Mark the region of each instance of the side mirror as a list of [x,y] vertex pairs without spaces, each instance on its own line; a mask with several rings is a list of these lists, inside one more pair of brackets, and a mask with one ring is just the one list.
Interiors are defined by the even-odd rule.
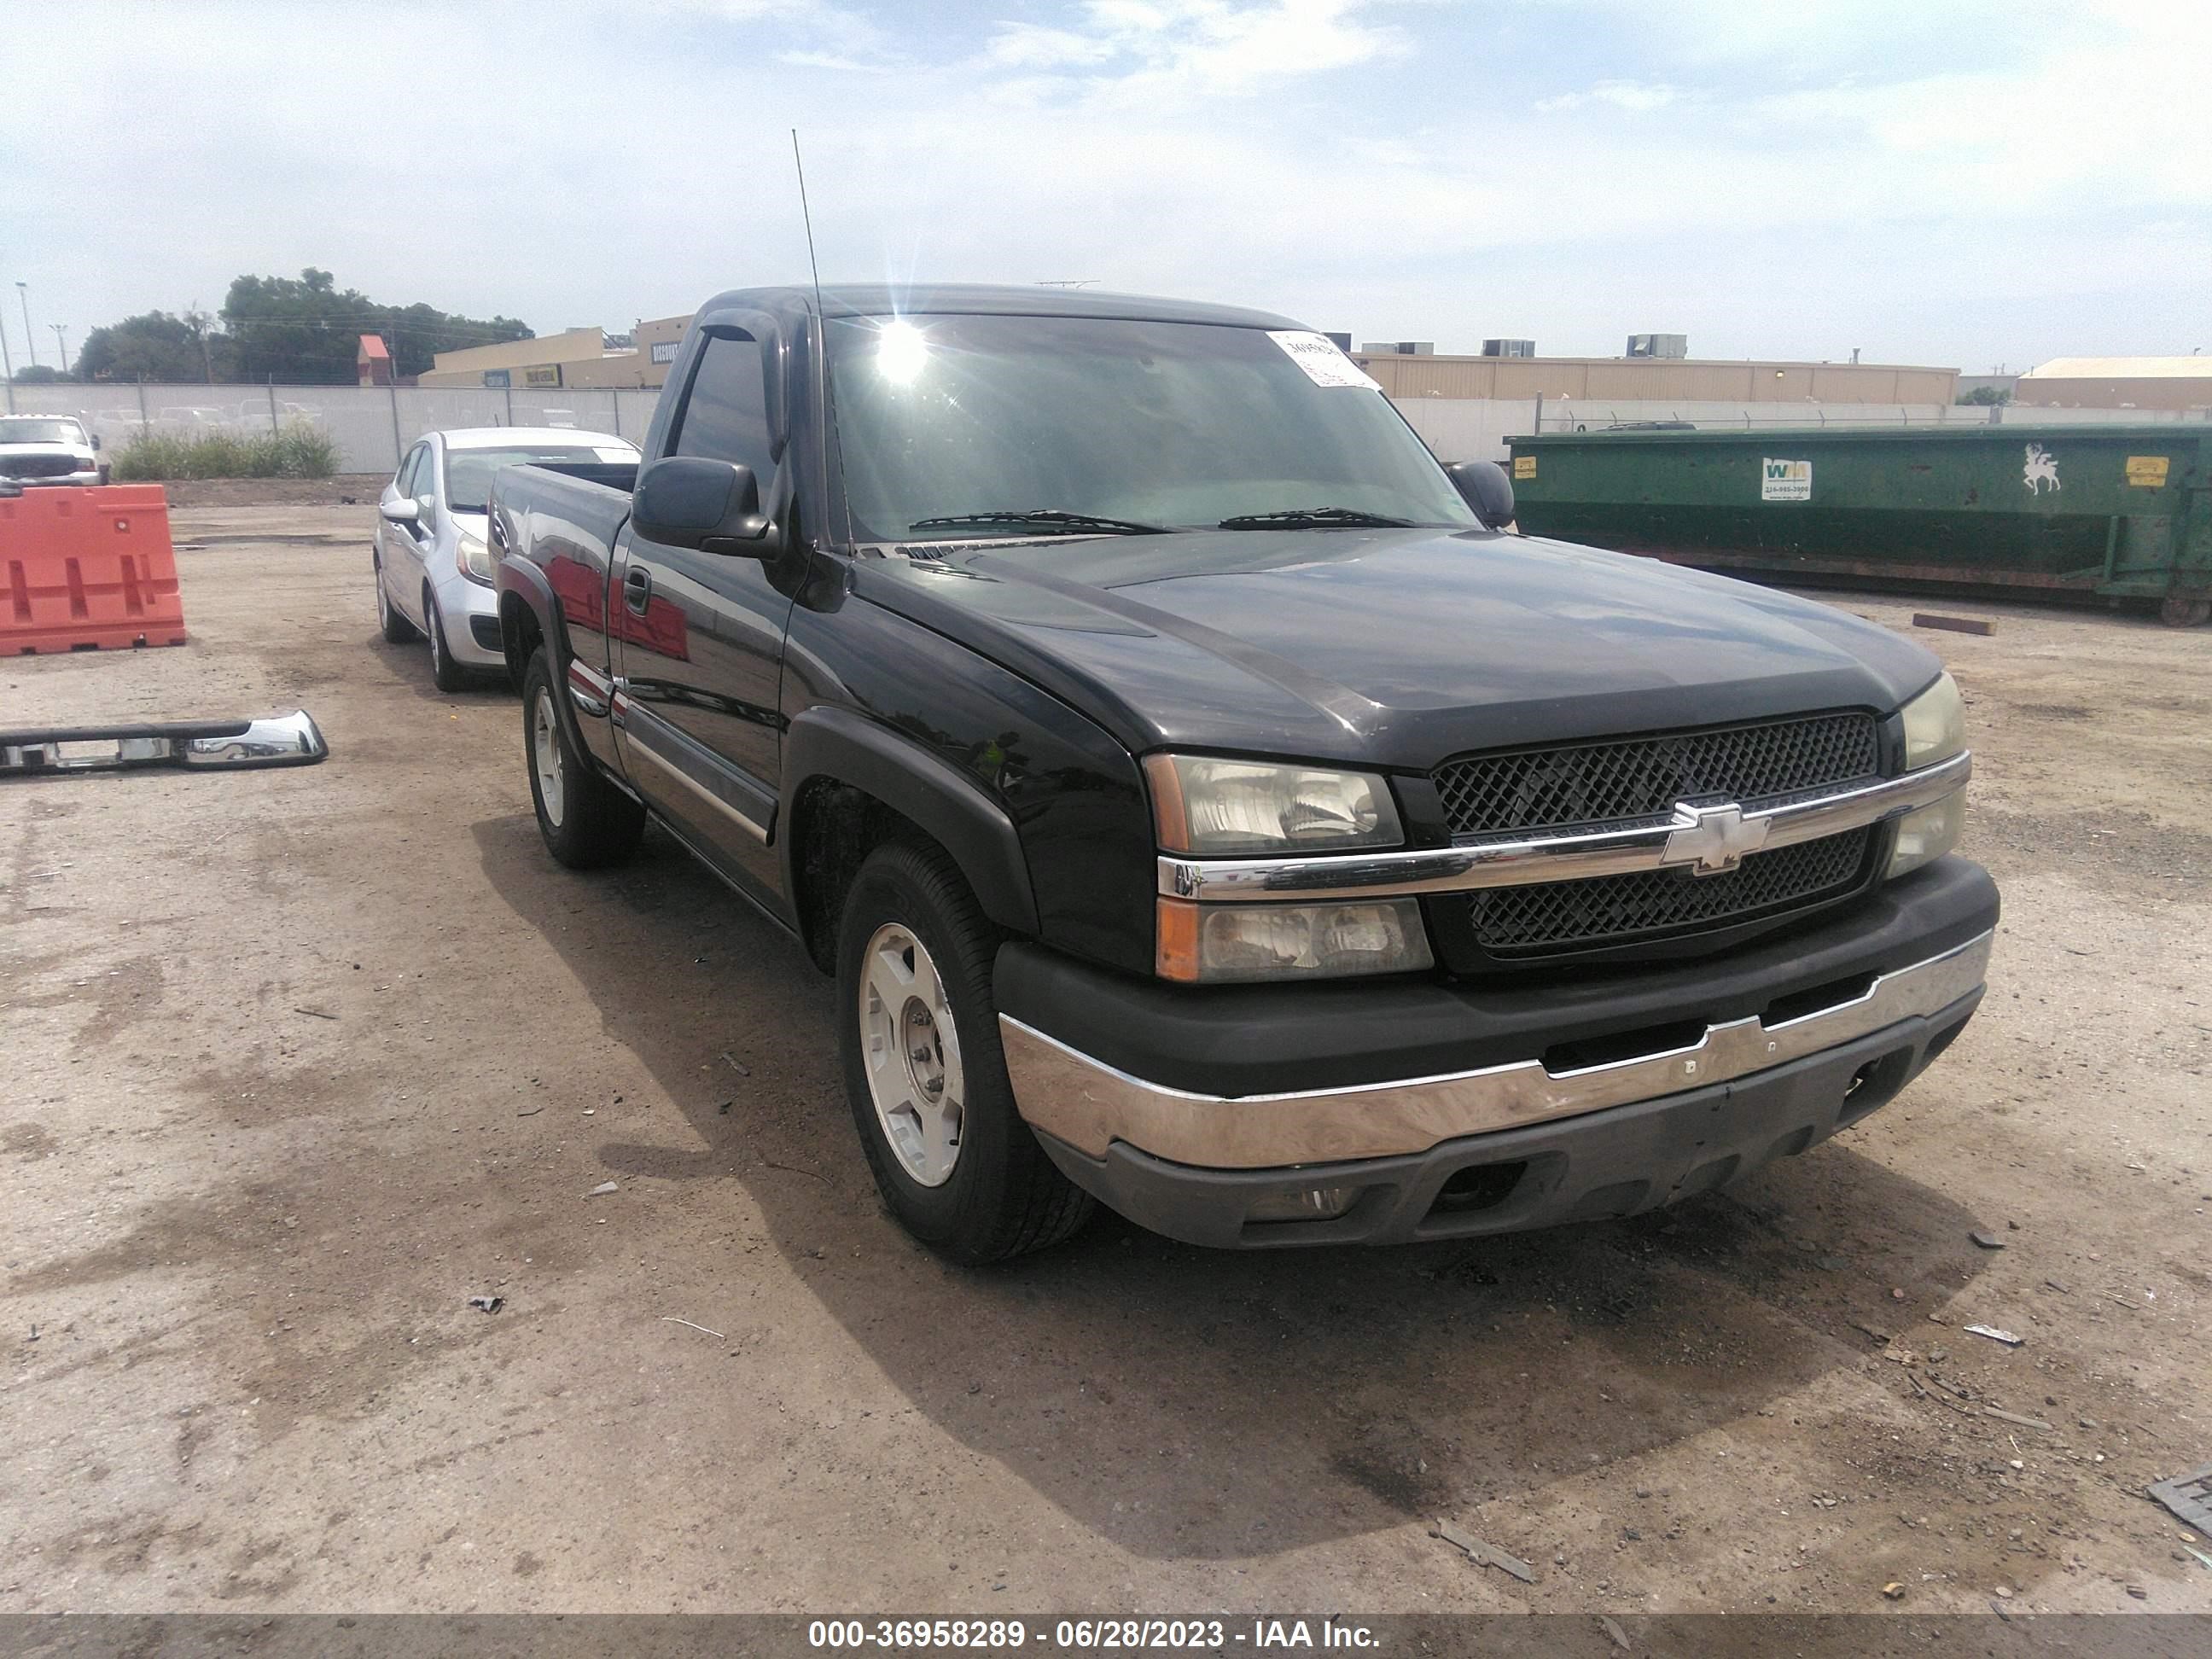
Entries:
[[102,447],[102,440],[97,434],[91,435],[89,442],[91,449],[98,453]]
[[675,456],[656,460],[639,472],[633,497],[631,526],[638,537],[657,543],[714,554],[768,559],[781,553],[781,538],[775,521],[761,513],[759,485],[750,466],[701,457]]
[[1486,528],[1503,530],[1513,522],[1515,515],[1514,493],[1510,479],[1502,467],[1489,460],[1449,463],[1444,470],[1462,497]]
[[410,499],[382,502],[380,511],[384,520],[393,524],[405,525],[416,523],[420,518],[420,510],[416,502]]

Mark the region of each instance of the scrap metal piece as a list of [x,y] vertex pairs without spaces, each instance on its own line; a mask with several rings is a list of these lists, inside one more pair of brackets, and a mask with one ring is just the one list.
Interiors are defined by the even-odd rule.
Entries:
[[125,769],[166,765],[196,770],[311,764],[327,757],[329,747],[313,717],[302,709],[286,715],[246,720],[161,722],[99,727],[60,727],[0,732],[0,776],[31,775],[54,772]]
[[2025,1339],[2018,1334],[1996,1328],[1980,1324],[1972,1324],[1964,1328],[1967,1333],[1981,1335],[1999,1342],[2009,1347],[2016,1347],[2022,1345]]
[[1449,1522],[1439,1519],[1432,1534],[1463,1551],[1474,1564],[1479,1566],[1493,1566],[1507,1572],[1525,1583],[1534,1583],[1536,1577],[1534,1570],[1525,1562],[1460,1529]]
[[2148,1486],[2148,1494],[2201,1534],[2212,1535],[2212,1463],[2183,1474]]

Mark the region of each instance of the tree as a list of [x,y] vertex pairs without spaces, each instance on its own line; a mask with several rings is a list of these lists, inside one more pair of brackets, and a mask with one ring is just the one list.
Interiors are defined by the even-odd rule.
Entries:
[[2013,389],[1984,385],[1975,387],[1955,399],[1960,405],[1991,406],[2009,405],[2013,400]]
[[88,380],[184,382],[237,379],[236,347],[228,337],[212,332],[212,317],[195,308],[178,316],[155,310],[91,331],[76,362],[79,375]]
[[14,380],[17,385],[44,385],[66,382],[72,379],[70,375],[49,364],[39,363],[27,365],[15,371]]
[[517,319],[504,317],[480,319],[447,313],[422,302],[399,307],[380,305],[355,289],[337,290],[331,273],[309,266],[297,279],[241,276],[231,284],[222,313],[226,333],[237,342],[243,378],[300,384],[353,382],[359,336],[380,333],[392,349],[397,374],[410,377],[430,368],[435,352],[532,337],[531,330]]

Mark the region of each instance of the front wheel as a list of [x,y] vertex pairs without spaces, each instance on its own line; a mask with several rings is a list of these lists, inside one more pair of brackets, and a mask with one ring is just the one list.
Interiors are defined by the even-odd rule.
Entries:
[[538,823],[547,848],[561,864],[578,870],[621,863],[635,851],[641,835],[646,809],[605,778],[591,758],[576,750],[559,714],[558,696],[546,650],[540,646],[529,660],[523,684],[525,754]]
[[990,975],[998,938],[956,869],[940,851],[895,842],[871,854],[854,881],[840,921],[838,961],[841,1051],[850,1108],[877,1185],[895,1216],[919,1241],[956,1261],[978,1265],[1046,1247],[1073,1235],[1090,1216],[1093,1201],[1058,1171],[1018,1113],[1001,1048]]
[[471,680],[469,672],[452,658],[442,616],[434,590],[427,583],[422,591],[426,633],[428,638],[434,684],[441,691],[455,692],[468,689]]

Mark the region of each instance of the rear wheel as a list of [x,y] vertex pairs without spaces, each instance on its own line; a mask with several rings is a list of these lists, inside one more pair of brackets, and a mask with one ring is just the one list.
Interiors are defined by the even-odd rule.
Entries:
[[548,849],[565,866],[580,869],[599,867],[626,860],[637,846],[644,823],[645,808],[608,781],[589,757],[578,752],[561,718],[548,653],[541,646],[531,657],[522,685],[525,756],[538,826]]
[[1070,1237],[1089,1218],[1093,1201],[1058,1171],[1018,1113],[1001,1048],[990,975],[998,937],[951,861],[936,849],[895,843],[878,848],[864,863],[848,897],[839,931],[838,975],[841,1048],[850,1109],[878,1189],[896,1218],[918,1240],[957,1262],[981,1264],[1045,1247]]
[[471,683],[470,672],[453,659],[434,592],[427,583],[423,590],[425,629],[429,643],[434,684],[441,690],[452,692],[467,690]]
[[387,642],[396,644],[407,643],[418,637],[416,630],[391,602],[380,562],[380,556],[373,555],[373,572],[375,582],[377,609],[381,636]]

